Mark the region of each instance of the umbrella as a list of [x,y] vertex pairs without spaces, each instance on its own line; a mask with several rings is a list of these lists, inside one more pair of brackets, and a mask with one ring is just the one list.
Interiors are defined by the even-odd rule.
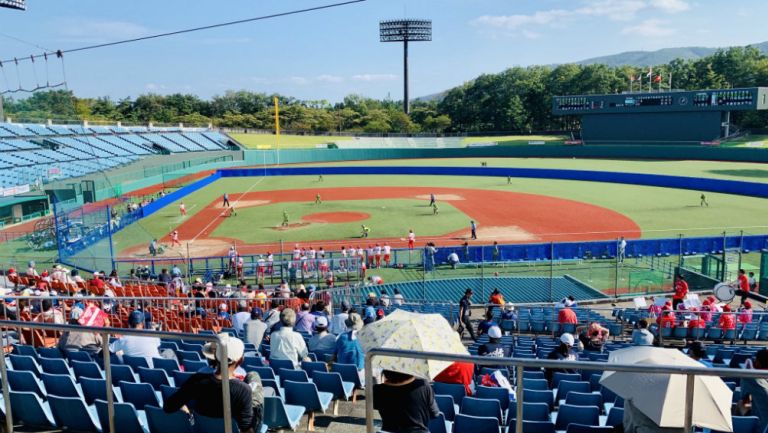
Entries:
[[[625,399],[631,399],[634,406],[641,412],[661,427],[672,428],[683,428],[685,421],[685,398],[686,376],[678,374],[654,374],[605,371],[599,383]],[[731,408],[732,392],[721,378],[713,376],[695,376],[693,406],[693,425],[720,431],[732,431]],[[678,350],[641,346],[610,352],[608,363],[627,364],[705,367]]]
[[[464,355],[468,355],[467,349],[461,342],[459,335],[454,331],[445,318],[437,314],[422,314],[396,310],[381,320],[365,326],[358,334],[359,341],[364,351],[368,351],[374,348],[385,348],[446,353]],[[378,356],[374,358],[372,367],[400,372],[432,380],[452,362]]]

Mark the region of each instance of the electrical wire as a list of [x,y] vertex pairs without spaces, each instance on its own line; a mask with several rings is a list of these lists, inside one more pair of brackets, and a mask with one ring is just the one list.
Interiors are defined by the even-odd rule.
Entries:
[[0,31],[0,36],[17,41],[18,42],[38,48],[45,51],[52,51],[51,49],[44,47],[41,46],[35,43],[27,41],[17,37],[1,32]]
[[35,58],[41,58],[45,55],[59,55],[113,46],[160,38],[205,30],[271,19],[281,17],[334,8],[357,3],[365,2],[367,0],[349,0],[347,1],[307,8],[244,19],[174,31],[145,36],[129,39],[105,43],[64,50],[52,51],[42,54],[29,56],[18,60],[14,58],[5,60],[0,60],[0,62],[21,61],[32,60]]

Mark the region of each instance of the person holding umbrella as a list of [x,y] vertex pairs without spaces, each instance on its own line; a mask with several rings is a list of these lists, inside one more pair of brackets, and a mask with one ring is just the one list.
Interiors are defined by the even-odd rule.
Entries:
[[383,383],[375,385],[373,390],[374,398],[374,409],[378,410],[382,420],[382,430],[393,433],[428,433],[429,420],[438,417],[439,411],[432,388],[426,380],[411,375],[388,370],[383,370]]

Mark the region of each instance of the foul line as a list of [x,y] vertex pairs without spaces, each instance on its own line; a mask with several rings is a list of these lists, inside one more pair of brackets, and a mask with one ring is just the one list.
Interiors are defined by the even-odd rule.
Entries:
[[[224,212],[228,211],[228,208],[224,208],[202,229],[190,240],[186,242],[192,243],[204,233],[210,226],[216,222],[218,218],[222,216]],[[265,179],[265,176],[261,177],[248,188],[245,192],[240,194],[239,198],[232,203],[236,204],[239,203],[240,199],[249,193],[255,187]]]

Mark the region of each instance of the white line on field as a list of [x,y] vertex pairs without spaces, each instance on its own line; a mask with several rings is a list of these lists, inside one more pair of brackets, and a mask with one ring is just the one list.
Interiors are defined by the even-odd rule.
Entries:
[[[216,220],[216,219],[229,209],[224,208],[220,213],[216,215],[216,218],[214,218],[201,230],[190,240],[187,242],[192,243],[206,231]],[[248,193],[262,181],[266,178],[262,176],[255,182],[243,193],[239,196],[242,197]],[[236,204],[240,201],[240,197],[232,203]]]

